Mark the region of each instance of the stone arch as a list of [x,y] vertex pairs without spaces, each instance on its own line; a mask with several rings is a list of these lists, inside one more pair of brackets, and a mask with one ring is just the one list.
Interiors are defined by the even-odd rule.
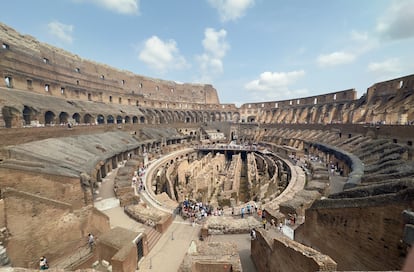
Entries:
[[213,112],[212,111],[209,115],[210,117],[209,121],[211,122],[215,122],[216,120],[216,114]]
[[146,120],[144,116],[141,116],[139,119],[141,124],[145,124],[146,122]]
[[87,124],[91,124],[95,123],[95,121],[92,115],[88,113],[84,115],[84,123]]
[[66,112],[61,112],[59,115],[59,123],[61,124],[65,124],[69,122],[69,114]]
[[45,125],[50,125],[55,123],[55,120],[56,116],[54,112],[50,111],[46,111],[44,115],[45,121]]
[[232,121],[237,123],[238,122],[240,121],[240,113],[239,112],[235,112],[232,116]]
[[256,118],[255,120],[256,116],[254,115],[249,116],[247,118],[247,122],[252,123],[252,122],[256,122]]
[[132,123],[135,123],[133,124],[138,123],[138,117],[137,116],[133,116],[132,119]]
[[97,117],[97,123],[100,124],[105,124],[105,119],[103,115],[101,114],[100,113]]
[[131,118],[129,116],[125,116],[124,121],[125,119],[125,123],[131,123]]
[[33,108],[26,106],[24,106],[23,113],[22,111],[24,121],[24,125],[31,125],[31,122],[36,120],[35,116],[35,112]]
[[80,119],[81,117],[79,113],[74,113],[72,117],[75,121],[75,123],[79,124],[80,123]]
[[8,128],[20,126],[21,122],[20,123],[21,119],[20,111],[17,109],[12,107],[8,107],[6,106],[2,108],[2,113],[4,121],[5,127]]
[[119,115],[118,115],[116,119],[116,123],[118,124],[122,124],[123,122],[123,117]]
[[107,118],[107,124],[114,124],[115,121],[113,116],[112,115],[108,115]]

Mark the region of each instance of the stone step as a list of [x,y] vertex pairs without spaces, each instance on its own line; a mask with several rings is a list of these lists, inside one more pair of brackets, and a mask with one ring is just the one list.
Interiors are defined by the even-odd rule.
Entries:
[[59,260],[53,262],[49,264],[51,268],[70,269],[90,258],[93,256],[93,251],[92,253],[88,245],[84,246],[80,247],[74,252],[70,255],[66,256],[63,258]]
[[145,231],[147,238],[148,246],[148,250],[151,251],[153,247],[154,247],[161,237],[162,235],[161,233],[157,231],[153,228],[149,228]]

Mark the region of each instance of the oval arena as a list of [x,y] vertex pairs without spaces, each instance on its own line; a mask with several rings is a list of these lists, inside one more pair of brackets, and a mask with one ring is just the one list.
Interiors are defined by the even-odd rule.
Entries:
[[[413,158],[414,124],[414,74],[374,84],[358,99],[355,89],[341,90],[310,97],[237,105],[220,103],[218,93],[212,85],[179,83],[137,75],[88,60],[20,34],[4,24],[0,24],[0,108],[0,211],[1,265],[10,269],[18,268],[37,269],[40,256],[46,256],[51,270],[68,271],[87,269],[91,271],[379,271],[401,270],[413,243],[414,223],[414,165]],[[93,246],[88,246],[87,237],[91,232],[95,239]]]

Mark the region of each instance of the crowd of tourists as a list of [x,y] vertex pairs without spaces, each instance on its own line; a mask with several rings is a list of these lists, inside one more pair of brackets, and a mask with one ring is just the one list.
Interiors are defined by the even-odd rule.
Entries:
[[179,206],[177,210],[177,213],[185,219],[188,219],[192,222],[198,222],[204,219],[208,216],[223,216],[224,212],[223,208],[219,207],[215,208],[212,206],[204,203],[191,200],[190,201],[187,197]]
[[137,191],[140,192],[143,190],[145,190],[144,177],[146,169],[146,167],[142,166],[138,168],[138,170],[134,172],[134,175],[132,179],[132,184]]

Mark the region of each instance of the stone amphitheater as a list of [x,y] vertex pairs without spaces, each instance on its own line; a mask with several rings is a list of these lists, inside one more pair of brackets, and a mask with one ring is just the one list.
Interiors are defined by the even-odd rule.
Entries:
[[[218,94],[212,85],[185,84],[142,76],[94,62],[43,43],[28,35],[23,35],[0,23],[0,72],[3,78],[0,82],[0,213],[1,271],[27,271],[39,269],[39,256],[46,256],[51,271],[147,271],[145,265],[158,241],[170,233],[172,226],[189,224],[197,232],[186,248],[178,268],[164,270],[159,267],[148,271],[329,271],[414,271],[406,263],[414,238],[414,165],[413,155],[414,125],[414,74],[373,84],[359,99],[354,88],[310,97],[237,105],[220,103]],[[249,256],[242,255],[234,242],[223,241],[228,235],[249,234],[254,227],[257,236],[249,242]],[[106,211],[108,204],[135,224],[133,229],[117,226],[117,219]],[[97,237],[92,249],[85,243],[89,232]],[[244,265],[246,257],[255,265],[253,270]]]

